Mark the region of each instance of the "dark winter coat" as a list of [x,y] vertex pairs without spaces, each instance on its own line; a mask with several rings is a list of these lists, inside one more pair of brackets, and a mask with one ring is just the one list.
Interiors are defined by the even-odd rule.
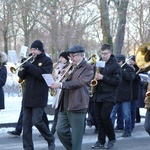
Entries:
[[5,65],[3,63],[2,66],[0,68],[0,109],[4,109],[5,108],[4,101],[4,95],[3,86],[5,85],[7,77],[7,70]]
[[131,101],[133,96],[132,93],[132,86],[133,80],[135,76],[135,72],[133,67],[127,64],[125,64],[122,68],[122,81],[119,87],[117,97],[117,102],[127,102]]
[[94,95],[94,98],[96,102],[110,102],[115,103],[116,101],[116,99],[118,88],[121,82],[122,77],[121,76],[121,68],[119,64],[118,64],[114,55],[111,55],[109,60],[107,61],[105,66],[104,68],[100,68],[100,72],[103,76],[103,78],[102,80],[98,80],[98,83],[96,87],[96,91]]
[[[133,80],[132,89],[133,96],[133,100],[138,100],[138,94],[140,83],[140,79],[141,81],[139,74],[135,74],[135,77]],[[134,69],[135,69],[135,73],[139,70],[139,67],[137,65],[133,65]]]
[[24,91],[23,101],[23,105],[26,107],[43,108],[47,106],[48,94],[49,87],[47,85],[43,77],[42,78],[42,74],[51,74],[53,67],[52,69],[53,64],[51,58],[47,57],[44,52],[39,55],[37,55],[37,56],[32,64],[29,65],[28,68],[21,70],[18,72],[18,76],[22,79],[25,79],[26,85]]
[[66,91],[67,89],[68,93],[68,111],[78,111],[83,110],[88,108],[89,104],[89,88],[90,88],[89,84],[92,78],[94,73],[93,68],[93,67],[84,60],[75,68],[71,77],[68,81],[64,82],[62,82],[62,92],[60,96],[60,98],[59,109],[62,110],[63,103],[62,103],[64,98],[63,95],[64,90]]

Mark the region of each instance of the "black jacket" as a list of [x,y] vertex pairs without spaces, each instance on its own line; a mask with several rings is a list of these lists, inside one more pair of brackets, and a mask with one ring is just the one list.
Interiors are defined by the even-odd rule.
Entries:
[[125,64],[122,68],[122,81],[119,87],[117,97],[117,102],[127,102],[131,101],[133,96],[132,93],[132,88],[133,80],[135,77],[135,72],[133,67],[127,64]]
[[111,102],[115,103],[116,102],[116,98],[118,89],[119,84],[120,85],[122,77],[121,76],[121,68],[119,64],[118,64],[114,55],[111,55],[109,60],[107,61],[105,66],[104,68],[100,68],[100,73],[104,76],[102,80],[98,80],[98,83],[96,87],[96,91],[94,96],[97,103],[98,102]]
[[141,80],[139,74],[136,74],[136,73],[139,69],[139,67],[137,65],[133,65],[133,66],[135,70],[135,77],[133,81],[132,88],[133,100],[138,100],[138,95],[140,83]]
[[53,69],[52,66],[53,66],[51,58],[48,57],[44,54],[46,53],[41,53],[41,54],[37,56],[33,63],[31,64],[25,69],[21,71],[21,69],[18,73],[18,75],[21,79],[25,79],[26,85],[24,91],[23,102],[23,106],[28,107],[43,108],[47,105],[48,95],[48,90],[49,88],[46,83],[42,76],[42,74],[51,74]]

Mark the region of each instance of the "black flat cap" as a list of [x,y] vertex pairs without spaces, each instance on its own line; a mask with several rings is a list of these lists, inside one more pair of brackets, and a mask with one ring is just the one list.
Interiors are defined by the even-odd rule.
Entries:
[[70,48],[67,52],[70,53],[81,53],[85,51],[83,47],[79,45],[74,45],[74,46]]

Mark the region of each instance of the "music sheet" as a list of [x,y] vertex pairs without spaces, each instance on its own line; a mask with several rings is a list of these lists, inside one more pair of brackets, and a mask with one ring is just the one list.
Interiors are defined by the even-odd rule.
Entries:
[[150,77],[146,74],[140,73],[139,75],[141,78],[141,80],[149,83],[150,81]]
[[47,85],[50,87],[51,84],[55,82],[53,78],[52,74],[42,74],[43,77]]

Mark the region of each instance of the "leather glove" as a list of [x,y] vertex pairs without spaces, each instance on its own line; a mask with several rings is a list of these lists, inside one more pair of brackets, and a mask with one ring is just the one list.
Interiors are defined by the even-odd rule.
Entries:
[[30,67],[31,63],[27,61],[27,62],[22,65],[22,67],[26,69]]

